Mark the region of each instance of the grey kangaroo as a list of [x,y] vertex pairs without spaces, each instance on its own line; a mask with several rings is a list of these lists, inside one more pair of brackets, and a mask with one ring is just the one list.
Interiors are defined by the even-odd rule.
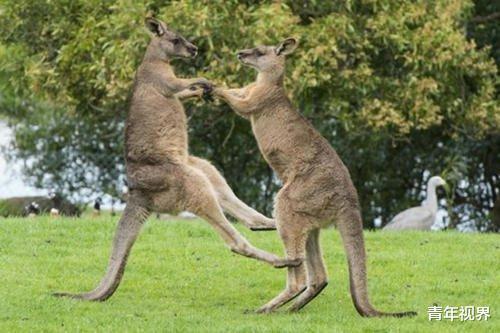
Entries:
[[80,294],[56,293],[55,295],[95,301],[107,300],[116,290],[121,280],[129,253],[143,224],[151,212],[177,212],[183,210],[191,211],[209,222],[231,249],[238,254],[264,261],[278,268],[301,264],[300,260],[286,260],[252,246],[231,224],[224,215],[222,207],[254,228],[274,228],[273,221],[252,210],[236,198],[224,179],[209,162],[188,155],[187,119],[179,99],[201,95],[210,83],[204,78],[184,79],[176,77],[170,63],[170,59],[175,57],[190,58],[197,54],[197,48],[176,32],[170,31],[164,23],[154,18],[146,18],[146,25],[153,35],[142,62],[137,71],[125,129],[125,153],[127,178],[130,189],[125,209],[117,227],[107,271],[100,283],[93,291]]
[[283,182],[283,186],[275,198],[275,215],[277,228],[285,246],[287,258],[291,260],[305,260],[306,265],[288,268],[287,288],[276,297],[260,308],[257,312],[271,312],[298,296],[291,308],[292,311],[298,311],[318,295],[327,284],[327,275],[319,244],[320,229],[335,224],[341,235],[347,256],[350,276],[350,290],[355,307],[360,315],[369,317],[378,316],[394,316],[398,317],[415,314],[415,312],[387,313],[376,310],[371,304],[368,297],[366,270],[366,259],[360,207],[356,190],[353,184],[348,170],[329,143],[293,106],[286,94],[283,83],[285,70],[285,56],[293,52],[298,44],[294,38],[289,38],[276,46],[262,46],[237,52],[238,59],[244,64],[255,68],[258,72],[256,81],[241,89],[226,89],[218,87],[213,90],[214,95],[223,99],[232,107],[237,114],[249,119],[260,150],[267,161]]

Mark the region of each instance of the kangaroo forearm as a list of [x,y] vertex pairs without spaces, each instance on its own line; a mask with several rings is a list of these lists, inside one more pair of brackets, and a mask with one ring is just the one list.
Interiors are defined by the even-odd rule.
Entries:
[[248,90],[245,86],[244,88],[238,88],[240,89],[235,88],[231,89],[225,89],[225,92],[239,98],[245,98],[248,94]]
[[196,84],[203,85],[210,85],[209,81],[203,78],[191,78],[187,79],[179,78],[174,79],[165,80],[167,81],[165,83],[170,93],[176,94],[182,92],[182,91],[187,89]]
[[226,101],[234,110],[235,112],[244,116],[247,116],[254,111],[254,105],[253,105],[247,95],[243,98],[238,96],[245,95],[244,89],[216,89],[215,94]]
[[195,97],[201,97],[203,93],[203,89],[199,89],[193,90],[189,89],[185,89],[175,94],[175,97],[180,98],[178,99],[182,100]]

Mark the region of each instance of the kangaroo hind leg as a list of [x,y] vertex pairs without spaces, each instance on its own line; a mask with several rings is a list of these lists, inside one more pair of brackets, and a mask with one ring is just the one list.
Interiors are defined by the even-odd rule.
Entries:
[[[274,298],[257,310],[257,313],[270,313],[289,302],[303,292],[306,288],[306,273],[304,265],[301,265],[297,267],[289,267],[288,270],[286,288]],[[279,228],[280,235],[284,243],[287,258],[305,258],[306,249],[307,231],[301,228],[291,229],[285,226]]]
[[224,178],[214,166],[209,162],[203,159],[193,156],[189,156],[188,162],[190,166],[194,167],[203,172],[211,184],[215,192],[218,201],[223,210],[227,212],[243,223],[246,226],[252,230],[276,230],[275,221],[258,212],[247,205],[237,197],[229,186]]
[[130,251],[140,231],[143,224],[149,215],[149,210],[135,200],[131,193],[129,200],[122,216],[118,224],[115,235],[111,255],[106,273],[98,286],[92,291],[85,293],[78,294],[64,293],[54,293],[54,296],[63,297],[68,297],[78,299],[94,301],[104,301],[111,297],[118,287],[122,278]]
[[215,192],[205,174],[196,168],[189,166],[184,166],[184,181],[184,202],[182,203],[183,209],[191,211],[207,221],[219,234],[232,251],[241,255],[266,262],[277,268],[300,265],[302,261],[296,260],[283,259],[273,254],[257,248],[250,244],[233,226],[225,217],[217,200]]
[[307,288],[297,299],[291,307],[289,311],[298,311],[310,302],[327,286],[328,282],[326,268],[324,264],[319,242],[320,229],[314,229],[309,235],[307,240],[306,251],[307,277]]

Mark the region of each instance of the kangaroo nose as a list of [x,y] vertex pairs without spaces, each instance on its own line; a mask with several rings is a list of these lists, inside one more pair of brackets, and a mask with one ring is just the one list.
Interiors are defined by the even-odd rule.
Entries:
[[192,56],[196,56],[197,54],[198,49],[197,47],[193,45],[194,46],[190,46],[188,50],[189,50],[189,51]]
[[237,58],[240,59],[244,57],[245,56],[245,52],[241,51],[238,51],[237,54]]

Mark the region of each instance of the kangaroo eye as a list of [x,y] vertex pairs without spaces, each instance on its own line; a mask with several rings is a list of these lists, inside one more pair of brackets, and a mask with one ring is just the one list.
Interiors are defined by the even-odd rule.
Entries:
[[180,39],[179,38],[175,38],[170,41],[175,45],[179,44],[180,43]]
[[263,56],[265,54],[259,50],[256,50],[255,53],[257,57]]

